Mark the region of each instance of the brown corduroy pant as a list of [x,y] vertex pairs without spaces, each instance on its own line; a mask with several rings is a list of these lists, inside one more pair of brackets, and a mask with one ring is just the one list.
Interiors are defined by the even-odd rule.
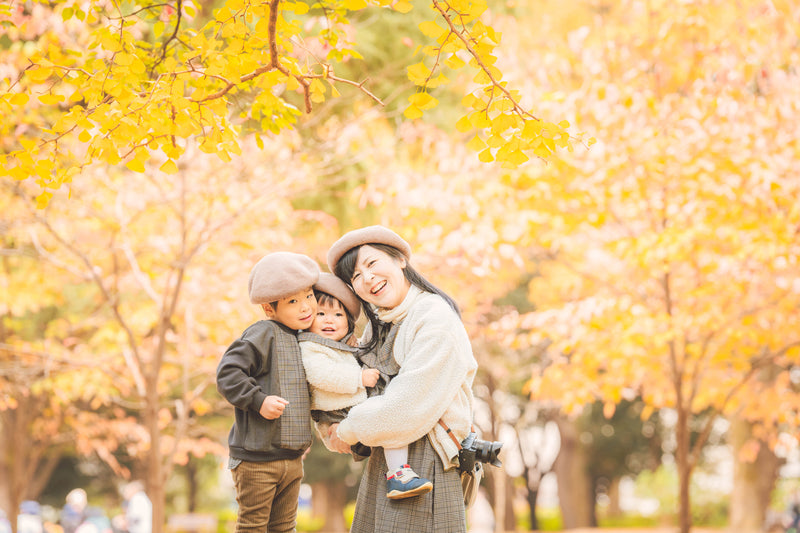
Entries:
[[239,508],[235,533],[290,533],[295,531],[298,505],[299,491],[303,474],[302,458],[264,462],[250,462],[244,461],[232,470],[232,474]]

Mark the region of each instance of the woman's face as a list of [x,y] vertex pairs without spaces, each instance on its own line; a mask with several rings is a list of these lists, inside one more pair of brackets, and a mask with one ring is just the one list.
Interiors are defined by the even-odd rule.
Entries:
[[407,265],[404,259],[397,259],[378,249],[368,245],[363,245],[359,249],[351,283],[356,294],[365,301],[377,307],[391,309],[402,303],[410,287],[410,283],[405,277],[402,269]]

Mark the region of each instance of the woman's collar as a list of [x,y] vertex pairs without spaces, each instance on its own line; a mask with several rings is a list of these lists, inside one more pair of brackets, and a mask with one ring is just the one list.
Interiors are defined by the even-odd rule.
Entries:
[[416,299],[423,292],[415,285],[412,283],[403,301],[395,307],[390,309],[384,308],[373,308],[379,320],[386,323],[396,323],[404,318]]

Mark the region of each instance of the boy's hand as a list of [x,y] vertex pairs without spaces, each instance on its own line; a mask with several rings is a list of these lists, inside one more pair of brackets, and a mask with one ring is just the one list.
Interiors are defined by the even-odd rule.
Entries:
[[364,387],[374,387],[377,383],[380,374],[377,369],[372,369],[368,368],[362,370],[362,383]]
[[285,408],[289,403],[288,401],[278,396],[272,395],[266,397],[260,408],[259,413],[266,419],[271,420],[279,418],[282,414]]

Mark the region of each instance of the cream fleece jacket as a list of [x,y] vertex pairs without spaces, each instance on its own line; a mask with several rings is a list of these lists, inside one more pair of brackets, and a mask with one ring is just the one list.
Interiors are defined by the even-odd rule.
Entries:
[[366,388],[362,385],[362,369],[352,352],[340,350],[315,342],[301,340],[299,343],[302,355],[302,361],[311,392],[311,409],[329,411],[350,407],[365,400],[367,396]]
[[[338,437],[350,444],[360,442],[366,445],[393,448],[405,446],[427,435],[442,460],[445,469],[457,466],[458,448],[437,422],[440,418],[449,426],[460,442],[471,429],[474,400],[472,386],[477,367],[466,331],[459,317],[439,295],[421,291],[412,285],[405,300],[398,308],[402,308],[391,320],[400,324],[393,348],[393,354],[400,367],[399,373],[390,382],[382,395],[373,397],[353,407],[346,418],[338,425]],[[380,316],[385,321],[387,312]]]

